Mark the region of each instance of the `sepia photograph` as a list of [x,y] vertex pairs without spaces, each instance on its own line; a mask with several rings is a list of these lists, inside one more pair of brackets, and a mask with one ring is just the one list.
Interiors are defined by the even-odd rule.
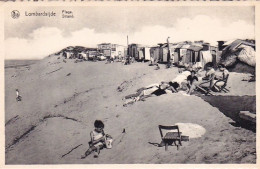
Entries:
[[256,135],[256,47],[255,6],[179,6],[165,5],[129,6],[125,5],[95,6],[10,6],[4,9],[4,95],[5,165],[56,164],[257,164]]

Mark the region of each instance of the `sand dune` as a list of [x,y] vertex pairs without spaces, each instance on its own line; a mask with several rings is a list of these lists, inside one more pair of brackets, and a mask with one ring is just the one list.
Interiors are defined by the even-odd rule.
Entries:
[[[177,68],[155,70],[146,63],[137,63],[125,66],[120,63],[106,64],[102,62],[82,62],[76,63],[72,60],[63,61],[56,56],[50,56],[28,67],[5,68],[5,108],[6,164],[62,164],[66,163],[75,164],[82,163],[86,164],[91,163],[177,163],[256,163],[256,134],[249,130],[231,125],[232,120],[217,109],[199,97],[195,96],[186,97],[179,93],[149,98],[145,101],[141,101],[123,108],[123,97],[134,92],[139,88],[154,83],[172,80],[178,73]],[[174,124],[176,123],[192,123],[205,129],[205,133],[195,138],[191,138],[189,142],[185,142],[178,152],[176,147],[170,147],[168,151],[149,143],[161,143],[158,127],[159,124]],[[102,150],[99,159],[94,159],[91,155],[83,160],[79,157],[88,149],[89,134],[93,127],[93,122],[97,119],[103,120],[105,124],[105,132],[113,136],[114,140],[113,148]],[[255,95],[255,83],[250,83],[241,80],[250,78],[250,74],[231,73],[228,85],[230,89],[229,95]],[[23,98],[22,102],[15,102],[15,91],[18,87]],[[122,133],[124,128],[127,133]]]

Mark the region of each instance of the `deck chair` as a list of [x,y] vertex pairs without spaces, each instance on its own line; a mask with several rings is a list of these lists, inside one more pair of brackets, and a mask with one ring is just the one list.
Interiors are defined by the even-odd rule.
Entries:
[[[195,90],[203,92],[205,95],[209,95],[211,96],[214,94],[211,93],[211,89],[210,88],[206,88],[201,86],[197,86]],[[210,82],[204,82],[206,83],[202,83],[199,85],[205,84]]]
[[[205,95],[209,95],[212,96],[213,94],[212,95],[211,90],[212,88],[208,87],[204,87],[203,85],[208,83],[212,83],[210,82],[215,78],[213,77],[209,78],[211,79],[205,79],[208,80],[202,83],[198,86],[197,85],[195,90],[203,92]],[[211,86],[213,87],[213,85]]]
[[[174,143],[176,147],[177,145],[177,150],[179,150],[179,146],[182,146],[181,139],[181,132],[179,131],[179,127],[177,125],[173,126],[166,126],[161,125],[157,126],[159,127],[160,134],[162,139],[162,142],[165,143],[165,151],[169,150],[168,149],[168,145],[172,145],[172,143]],[[171,132],[173,131],[167,132],[164,136],[162,130],[175,130],[178,132]],[[176,144],[176,142],[177,140],[179,144]]]
[[[230,91],[226,88],[226,87],[229,76],[229,74],[228,74],[225,79],[218,80],[214,83],[213,88],[215,88],[219,91],[218,92],[224,91],[226,93]],[[224,82],[222,86],[215,85],[220,82]]]

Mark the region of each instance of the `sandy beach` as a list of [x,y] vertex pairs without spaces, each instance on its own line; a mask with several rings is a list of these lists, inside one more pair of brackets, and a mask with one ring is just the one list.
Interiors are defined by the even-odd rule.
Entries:
[[[66,60],[66,64],[59,56],[52,55],[33,64],[21,66],[5,67],[5,164],[132,164],[136,163],[157,164],[174,164],[178,163],[191,164],[197,164],[206,163],[210,164],[223,163],[256,163],[256,134],[253,130],[240,126],[236,121],[239,110],[248,110],[255,113],[255,82],[242,81],[250,78],[250,74],[231,72],[227,87],[231,92],[217,94],[214,99],[196,95],[186,96],[180,93],[165,94],[161,96],[148,98],[144,101],[139,101],[126,107],[123,106],[123,99],[126,95],[135,93],[137,89],[151,84],[174,79],[178,74],[178,68],[166,69],[164,65],[157,71],[154,67],[148,66],[148,62],[143,63],[139,62],[127,65],[117,62],[106,65],[104,61],[96,62],[82,62],[74,63],[75,60]],[[162,142],[157,125],[172,125],[177,123],[199,125],[206,132],[183,143],[179,150],[174,146],[170,146],[167,152],[163,147],[158,147],[153,144]],[[81,155],[88,149],[89,133],[94,128],[93,124],[96,119],[102,120],[105,124],[105,133],[109,134],[114,138],[113,149],[102,149],[99,158],[93,158],[93,154],[84,159],[80,159]],[[228,104],[228,98],[225,103],[221,103],[222,98],[233,97],[237,104]],[[22,98],[22,102],[16,102],[15,89],[19,89]],[[191,135],[196,132],[196,128],[186,129],[186,135]],[[125,129],[125,133],[121,132]]]

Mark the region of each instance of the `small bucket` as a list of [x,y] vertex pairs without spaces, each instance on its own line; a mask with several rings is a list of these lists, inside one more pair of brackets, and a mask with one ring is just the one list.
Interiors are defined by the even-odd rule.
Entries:
[[106,147],[107,149],[111,149],[112,148],[112,144],[113,140],[111,137],[107,137],[105,141]]

